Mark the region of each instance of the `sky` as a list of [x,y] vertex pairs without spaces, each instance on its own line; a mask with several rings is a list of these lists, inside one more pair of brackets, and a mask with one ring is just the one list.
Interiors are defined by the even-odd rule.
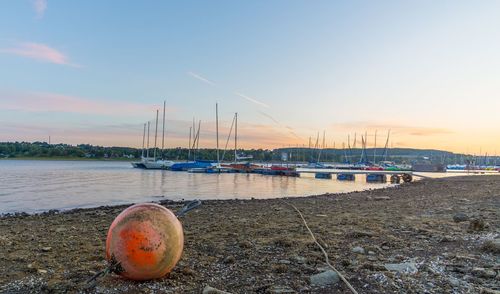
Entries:
[[500,151],[500,1],[332,1],[259,0],[251,1],[112,1],[17,0],[0,2],[0,141],[47,141],[50,135],[52,143],[87,144],[141,147],[144,123],[151,121],[151,145],[154,139],[156,109],[160,110],[159,135],[162,128],[162,104],[166,100],[166,147],[187,146],[191,122],[201,120],[200,147],[215,147],[215,102],[219,104],[220,144],[224,146],[234,113],[238,111],[238,139],[242,148],[271,148],[307,145],[310,136],[314,144],[318,135],[326,134],[325,145],[340,147],[356,134],[359,145],[361,134],[368,133],[367,146],[374,146],[377,131],[377,146],[382,147],[390,130],[390,145],[396,147],[433,148],[473,154]]

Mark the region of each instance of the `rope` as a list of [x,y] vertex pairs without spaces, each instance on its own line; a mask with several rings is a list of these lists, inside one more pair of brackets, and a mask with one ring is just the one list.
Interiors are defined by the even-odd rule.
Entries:
[[359,294],[338,270],[330,263],[329,258],[327,253],[323,247],[317,240],[314,234],[309,227],[303,215],[299,209],[292,204],[280,199],[280,201],[281,201],[290,206],[298,213],[309,233],[316,245],[319,247],[323,254],[327,265],[338,274],[341,279],[354,294]]
[[182,217],[188,212],[200,206],[203,203],[199,200],[198,199],[191,201],[183,206],[183,208],[178,212],[176,214],[177,217]]
[[118,273],[123,272],[123,268],[121,267],[120,263],[116,261],[116,260],[113,255],[111,259],[109,262],[107,267],[103,270],[97,273],[89,279],[86,282],[86,284],[85,289],[89,289],[94,287],[97,283],[97,279],[105,276],[111,273],[115,273],[120,274]]

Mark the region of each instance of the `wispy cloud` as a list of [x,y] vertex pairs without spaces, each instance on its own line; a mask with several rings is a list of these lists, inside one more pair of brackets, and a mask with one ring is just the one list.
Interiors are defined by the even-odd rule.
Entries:
[[65,65],[75,67],[81,67],[81,65],[70,62],[69,58],[63,53],[59,51],[44,44],[31,42],[22,42],[13,47],[0,49],[0,52],[5,53],[16,55],[33,59],[37,60],[61,65]]
[[13,110],[27,112],[52,112],[77,113],[99,115],[129,116],[132,115],[142,115],[149,112],[153,109],[152,105],[127,102],[111,102],[101,99],[97,100],[53,93],[27,92],[14,92],[0,91],[0,110]]
[[281,125],[279,121],[278,121],[272,116],[262,111],[258,111],[260,114],[271,120],[278,125],[282,126]]
[[237,92],[233,93],[251,102],[260,106],[267,107],[265,108],[270,108],[270,106],[262,102],[250,97],[240,93]]
[[46,9],[47,9],[47,0],[33,0],[33,7],[36,13],[37,18],[39,19],[43,17]]
[[215,83],[200,75],[196,73],[192,72],[187,72],[188,75],[192,76],[192,77],[201,81],[210,85],[215,86],[217,85]]
[[288,133],[292,135],[295,139],[297,139],[301,140],[302,138],[299,136],[297,134],[293,128],[289,126],[285,125],[285,126],[283,125],[277,120],[272,116],[262,111],[258,111],[259,113],[272,121],[278,126],[281,128],[285,128]]

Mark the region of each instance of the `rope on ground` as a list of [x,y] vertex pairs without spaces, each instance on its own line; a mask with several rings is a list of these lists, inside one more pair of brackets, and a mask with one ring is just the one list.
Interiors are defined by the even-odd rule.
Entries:
[[337,273],[343,282],[345,283],[352,293],[357,294],[359,294],[338,270],[330,263],[329,258],[327,253],[323,247],[317,240],[314,234],[309,227],[303,215],[299,209],[295,206],[292,204],[280,199],[280,201],[281,201],[290,206],[298,213],[309,233],[316,245],[319,247],[323,254],[325,258],[326,264]]

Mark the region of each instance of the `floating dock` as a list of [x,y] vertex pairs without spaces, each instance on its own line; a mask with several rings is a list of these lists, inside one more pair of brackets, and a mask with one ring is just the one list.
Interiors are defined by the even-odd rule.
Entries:
[[319,170],[309,169],[297,169],[296,172],[299,173],[310,173],[315,174],[315,178],[322,179],[332,179],[333,175],[336,175],[337,180],[348,181],[354,181],[356,175],[366,175],[367,182],[386,182],[388,177],[390,177],[391,183],[398,183],[402,180],[404,182],[411,182],[413,179],[413,175],[418,176],[421,175],[415,174],[411,171],[390,171],[382,170],[384,171],[368,170],[353,170],[337,169],[327,170],[323,169]]

